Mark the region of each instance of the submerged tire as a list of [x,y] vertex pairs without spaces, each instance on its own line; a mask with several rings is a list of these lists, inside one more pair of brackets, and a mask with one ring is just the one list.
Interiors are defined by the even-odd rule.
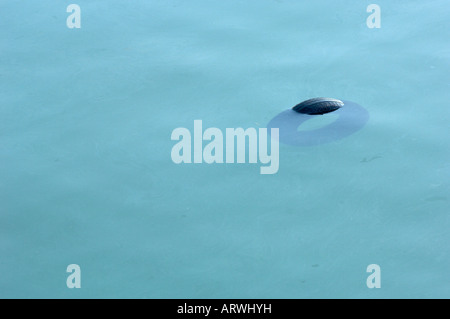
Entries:
[[299,113],[313,115],[321,115],[327,113],[332,112],[342,107],[345,104],[341,101],[336,99],[330,98],[314,98],[302,102],[291,108],[295,111]]
[[343,100],[344,106],[335,113],[337,119],[332,123],[314,130],[298,130],[304,123],[316,117],[306,114],[300,114],[291,109],[288,109],[280,113],[270,120],[267,125],[268,133],[271,133],[273,128],[278,129],[277,137],[280,143],[293,146],[306,147],[324,144],[338,141],[347,137],[362,129],[367,123],[370,117],[369,113],[363,106],[351,101]]

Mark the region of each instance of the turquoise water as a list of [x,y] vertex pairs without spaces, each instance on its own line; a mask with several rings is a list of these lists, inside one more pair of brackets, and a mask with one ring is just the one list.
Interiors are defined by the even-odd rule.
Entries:
[[[450,230],[450,154],[448,101],[450,97],[449,1],[376,1],[381,8],[381,29],[369,29],[366,25],[368,1],[296,1],[290,0],[166,1],[77,1],[81,9],[81,30],[66,27],[68,1],[0,1],[0,298],[449,298]],[[371,117],[362,129],[337,141],[305,147],[280,143],[278,174],[259,175],[259,164],[173,164],[171,132],[179,126],[193,130],[194,119],[202,119],[204,128],[264,128],[277,115],[305,99],[320,96],[332,97],[359,103]],[[66,285],[68,264],[81,266],[81,289],[69,289]],[[369,289],[366,284],[368,264],[381,266],[381,288]],[[328,124],[331,114],[315,119],[310,130]]]

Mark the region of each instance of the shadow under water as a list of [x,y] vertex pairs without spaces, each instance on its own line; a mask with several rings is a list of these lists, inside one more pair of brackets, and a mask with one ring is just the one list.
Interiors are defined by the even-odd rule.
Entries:
[[368,111],[358,104],[354,102],[343,100],[344,106],[330,114],[335,114],[340,115],[335,121],[328,125],[311,131],[299,131],[298,128],[303,123],[318,116],[327,116],[327,114],[321,115],[310,115],[298,113],[291,109],[286,110],[278,114],[268,123],[267,127],[269,132],[271,128],[279,128],[279,141],[282,143],[295,146],[312,146],[336,141],[351,135],[363,128],[368,121],[369,115]]

